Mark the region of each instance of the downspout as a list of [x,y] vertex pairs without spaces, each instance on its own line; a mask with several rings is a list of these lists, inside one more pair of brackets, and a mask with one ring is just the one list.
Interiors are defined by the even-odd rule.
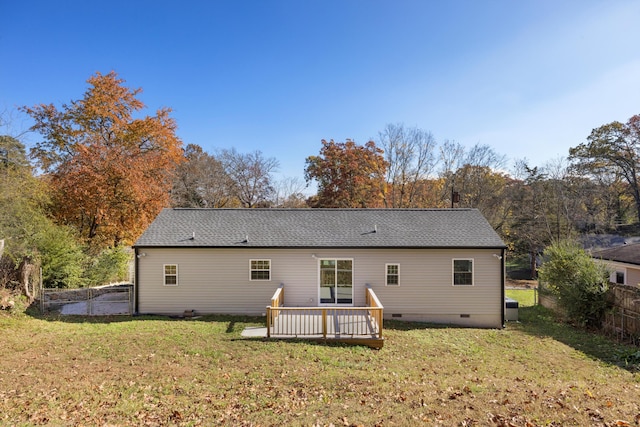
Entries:
[[500,262],[501,260],[501,297],[502,327],[504,328],[506,327],[505,310],[505,264],[505,260],[506,250],[502,247]]
[[139,272],[139,261],[138,250],[137,246],[134,250],[134,279],[133,283],[134,287],[134,306],[133,315],[138,315],[138,294]]

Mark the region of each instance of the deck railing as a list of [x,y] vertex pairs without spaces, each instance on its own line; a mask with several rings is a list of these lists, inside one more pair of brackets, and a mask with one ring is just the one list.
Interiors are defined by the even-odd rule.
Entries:
[[267,336],[269,336],[270,325],[274,324],[276,319],[280,313],[278,309],[284,306],[284,284],[281,284],[276,290],[274,294],[271,299],[270,306],[267,307],[266,315],[267,319]]
[[371,287],[367,285],[365,290],[366,294],[366,304],[369,309],[369,314],[375,321],[379,328],[379,338],[382,338],[383,322],[383,306],[379,300],[377,296]]
[[366,307],[283,307],[284,286],[282,284],[276,291],[271,300],[271,305],[266,307],[267,337],[275,336],[284,337],[341,338],[359,338],[382,339],[383,321],[383,307],[373,290],[367,285],[366,292]]

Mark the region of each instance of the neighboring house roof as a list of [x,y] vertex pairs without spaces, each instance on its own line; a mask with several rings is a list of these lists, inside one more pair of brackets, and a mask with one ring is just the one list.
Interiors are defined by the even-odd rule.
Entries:
[[598,251],[592,253],[592,257],[595,258],[612,261],[630,264],[640,265],[640,244],[627,244],[618,246]]
[[140,247],[221,247],[284,248],[391,248],[504,248],[505,244],[477,209],[188,209],[177,208],[163,210],[133,246]]

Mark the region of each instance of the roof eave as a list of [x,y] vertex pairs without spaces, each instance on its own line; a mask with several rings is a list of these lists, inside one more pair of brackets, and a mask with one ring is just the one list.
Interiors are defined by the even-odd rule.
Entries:
[[640,266],[640,262],[634,262],[626,260],[622,260],[610,258],[598,257],[594,257],[595,259],[603,261],[607,261],[619,263],[623,264],[627,264],[636,266]]
[[184,248],[199,249],[353,249],[440,249],[463,249],[467,250],[472,249],[507,249],[507,245],[458,246],[369,246],[271,246],[249,245],[226,246],[206,245],[189,246],[185,245],[161,245],[141,244],[139,245],[134,245],[133,248],[147,248],[170,249]]

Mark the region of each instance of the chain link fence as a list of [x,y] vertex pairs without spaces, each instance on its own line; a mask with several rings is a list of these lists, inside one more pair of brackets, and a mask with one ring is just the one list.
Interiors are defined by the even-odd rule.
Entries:
[[55,313],[63,315],[131,315],[133,312],[133,285],[128,283],[121,283],[117,284],[91,288],[69,289],[41,289],[40,302],[40,308],[42,313]]

